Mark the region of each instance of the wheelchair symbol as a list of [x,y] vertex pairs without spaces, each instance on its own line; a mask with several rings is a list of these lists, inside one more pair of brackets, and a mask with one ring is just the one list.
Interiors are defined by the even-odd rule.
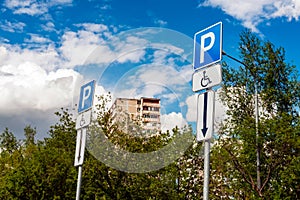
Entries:
[[203,71],[203,76],[201,80],[201,86],[204,87],[208,86],[208,84],[212,83],[212,82],[206,74],[206,71]]
[[82,117],[80,121],[80,127],[84,127],[82,126],[85,125],[86,121],[85,123],[84,115],[82,113]]

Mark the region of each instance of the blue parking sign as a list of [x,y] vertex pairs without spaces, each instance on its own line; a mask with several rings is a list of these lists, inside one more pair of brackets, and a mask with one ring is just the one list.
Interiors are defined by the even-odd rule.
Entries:
[[95,80],[92,81],[86,84],[81,87],[79,100],[78,109],[78,113],[80,113],[87,110],[91,108],[93,104],[93,100],[95,87]]
[[194,52],[193,65],[195,70],[206,67],[207,66],[220,61],[222,56],[222,22],[219,22],[205,29],[198,32],[194,35]]

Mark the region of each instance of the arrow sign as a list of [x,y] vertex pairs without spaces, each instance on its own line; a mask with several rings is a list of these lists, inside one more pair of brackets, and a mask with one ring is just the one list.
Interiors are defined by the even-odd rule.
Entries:
[[82,144],[82,128],[79,134],[80,134],[79,138],[80,137],[79,147],[79,151],[77,152],[79,152],[78,157],[78,162],[80,162],[81,154],[81,150],[82,146],[81,148]]
[[84,153],[86,141],[86,128],[82,128],[78,130],[77,131],[76,151],[75,154],[74,166],[78,166],[83,164],[84,157]]
[[204,97],[203,112],[203,126],[201,130],[202,130],[203,137],[205,137],[207,130],[208,130],[207,125],[207,101],[208,93],[206,93],[208,92],[204,93]]
[[197,111],[197,139],[198,141],[207,140],[211,138],[213,134],[214,116],[215,95],[215,92],[211,90],[207,91],[208,92],[203,93],[198,96]]

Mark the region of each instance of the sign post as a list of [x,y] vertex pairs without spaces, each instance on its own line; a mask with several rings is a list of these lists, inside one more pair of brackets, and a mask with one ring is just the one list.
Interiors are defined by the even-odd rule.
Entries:
[[76,120],[76,128],[77,132],[76,147],[75,153],[74,166],[78,166],[78,178],[76,194],[76,200],[80,200],[80,192],[82,173],[82,168],[84,157],[84,153],[86,141],[87,127],[90,123],[91,119],[91,109],[93,104],[93,100],[95,88],[95,82],[94,80],[82,86],[80,92],[78,108],[78,112],[79,114]]
[[210,160],[210,140],[214,132],[214,114],[215,96],[215,92],[212,90],[207,90],[206,92],[201,94],[198,96],[197,123],[197,141],[201,141],[204,140],[204,178],[203,195],[203,199],[208,200],[209,194],[209,182]]
[[207,28],[196,33],[194,37],[194,51],[193,66],[195,71],[192,78],[193,85],[192,90],[195,92],[202,90],[207,90],[198,96],[197,107],[197,141],[204,141],[204,171],[203,200],[209,200],[209,192],[210,150],[210,140],[214,132],[214,116],[215,94],[213,90],[211,90],[212,87],[218,85],[222,82],[222,76],[221,65],[219,64],[213,65],[220,61],[222,57],[222,22],[219,22]]

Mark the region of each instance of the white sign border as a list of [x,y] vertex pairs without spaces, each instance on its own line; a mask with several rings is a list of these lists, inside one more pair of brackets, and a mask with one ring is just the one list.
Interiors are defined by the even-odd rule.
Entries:
[[[196,131],[196,135],[197,141],[200,141],[207,140],[211,139],[214,133],[214,124],[215,106],[215,91],[211,90],[207,90],[207,91],[198,95],[197,104],[197,118]],[[203,137],[202,129],[203,125],[203,120],[199,120],[203,118],[198,116],[200,115],[203,115],[204,110],[203,109],[203,104],[200,105],[200,97],[204,98],[203,97],[205,93],[208,93],[207,105],[207,125],[208,129],[205,137]],[[208,114],[210,110],[211,115],[210,116],[211,117],[208,117],[209,115]],[[213,107],[209,110],[209,107],[209,106]],[[208,126],[209,124],[209,128]]]
[[[196,71],[204,68],[210,65],[212,65],[216,63],[221,61],[222,59],[222,50],[223,46],[222,48],[223,40],[223,24],[221,20],[220,22],[218,22],[202,30],[195,33],[194,36],[194,40],[193,57],[193,61],[192,66],[193,64],[193,69]],[[213,62],[207,64],[203,66],[196,68],[195,67],[195,54],[196,44],[197,42],[195,38],[196,38],[196,35],[209,29],[213,27],[218,25],[219,23],[221,27],[220,28],[220,58],[217,60]]]

